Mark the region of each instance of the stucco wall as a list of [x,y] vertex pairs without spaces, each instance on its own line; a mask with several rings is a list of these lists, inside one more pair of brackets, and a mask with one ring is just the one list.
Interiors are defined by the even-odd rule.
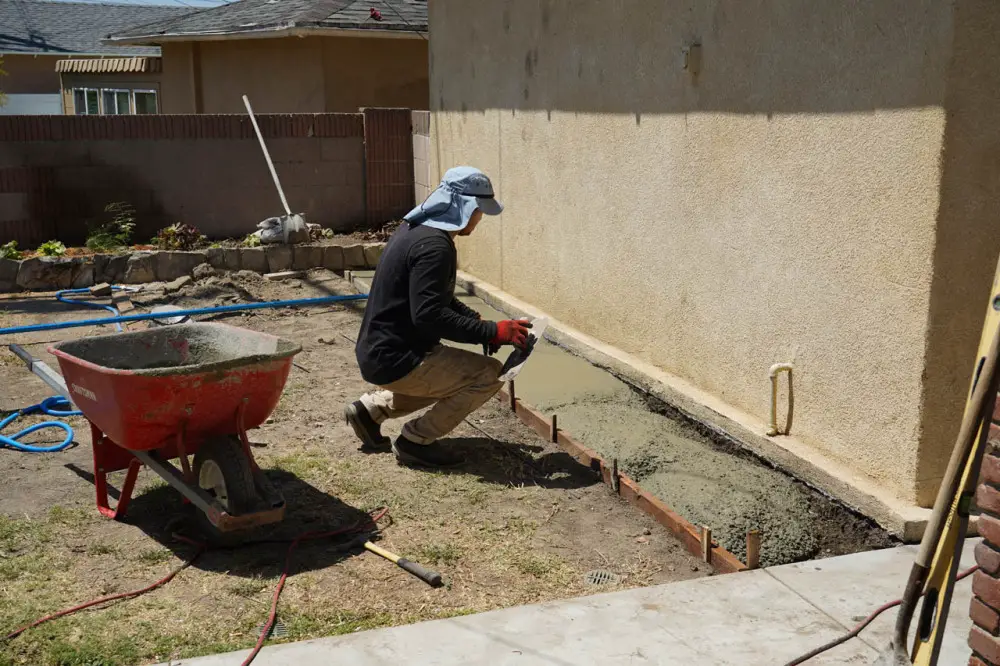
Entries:
[[58,94],[60,90],[59,76],[54,69],[57,61],[66,57],[60,55],[48,56],[44,55],[2,54],[2,69],[6,71],[7,75],[0,78],[0,90],[8,94]]
[[[463,268],[581,329],[666,369],[763,420],[769,414],[767,369],[775,361],[796,363],[796,435],[907,500],[930,505],[948,438],[924,426],[920,405],[962,384],[968,359],[956,371],[943,355],[936,366],[948,379],[925,379],[928,328],[938,229],[941,153],[946,146],[944,98],[961,94],[950,86],[954,5],[933,0],[811,3],[777,0],[764,3],[639,0],[629,3],[491,2],[470,16],[459,0],[436,0],[431,6],[432,176],[457,163],[474,163],[492,176],[507,209],[501,220],[486,223],[460,249]],[[701,68],[696,78],[683,68],[682,47],[702,44]],[[982,299],[969,306],[965,329],[981,314]]]
[[363,107],[372,106],[429,109],[428,42],[423,39],[322,37],[326,112],[354,112]]
[[195,73],[196,49],[200,44],[187,42],[177,43],[168,42],[161,46],[162,69],[160,99],[159,99],[161,114],[181,114],[202,112],[199,107]]
[[989,0],[961,0],[955,3],[953,58],[949,69],[945,105],[947,119],[941,163],[941,185],[928,330],[917,483],[921,496],[929,496],[940,483],[960,423],[1000,245],[1000,88],[1000,8]]
[[168,43],[163,45],[163,105],[166,113],[245,113],[242,96],[247,93],[256,113],[356,112],[365,106],[428,108],[427,41],[416,39],[337,37],[325,37],[227,40],[192,43]]

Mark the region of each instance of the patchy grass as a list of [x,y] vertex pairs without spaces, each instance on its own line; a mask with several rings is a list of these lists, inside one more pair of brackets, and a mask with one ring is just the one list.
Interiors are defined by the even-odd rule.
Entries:
[[172,557],[172,554],[169,550],[161,548],[154,548],[141,551],[136,558],[139,562],[146,564],[157,564],[169,561]]
[[264,591],[273,587],[276,583],[276,579],[266,579],[259,576],[255,576],[250,578],[238,580],[227,587],[228,592],[239,597],[252,598]]
[[[587,469],[576,470],[555,447],[540,440],[498,404],[490,403],[476,415],[482,432],[464,424],[455,432],[457,446],[470,446],[469,464],[444,473],[401,468],[389,454],[361,454],[354,433],[337,416],[342,405],[368,390],[357,371],[352,342],[361,319],[358,311],[333,308],[327,311],[272,311],[232,319],[239,325],[285,337],[304,345],[273,420],[251,434],[256,460],[287,501],[286,521],[252,535],[261,542],[238,549],[208,551],[165,586],[141,597],[96,608],[40,625],[0,648],[0,666],[133,666],[251,647],[268,612],[271,593],[285,565],[289,541],[304,532],[333,531],[364,523],[367,511],[389,507],[379,544],[442,572],[447,586],[434,590],[383,559],[363,551],[346,553],[332,546],[341,537],[301,542],[293,555],[278,614],[289,634],[278,642],[341,634],[575,596],[590,591],[581,584],[584,571],[610,565],[633,586],[694,577],[691,566],[698,561],[680,550],[666,534],[650,533],[649,543],[637,544],[634,535],[657,525],[609,496]],[[157,580],[195,551],[170,535],[196,536],[190,508],[152,472],[141,473],[127,521],[107,521],[93,507],[93,486],[63,472],[66,463],[87,470],[92,464],[89,445],[65,450],[43,467],[23,472],[37,457],[0,456],[0,478],[9,479],[0,501],[0,635],[56,611],[101,596],[139,589]],[[324,295],[306,283],[298,288],[259,280],[245,285],[259,301]],[[17,406],[23,368],[0,365],[0,397]],[[184,305],[196,307],[221,296],[214,292],[210,298],[185,297]],[[386,425],[386,435],[398,433],[398,421]],[[123,472],[114,473],[111,485],[121,485]],[[317,335],[336,343],[317,343]],[[73,424],[85,433],[85,421]]]
[[448,566],[453,566],[458,562],[462,555],[462,549],[457,546],[450,544],[436,544],[421,546],[416,549],[413,559],[423,564],[442,564]]
[[111,544],[99,543],[89,545],[86,551],[88,555],[94,557],[108,555],[114,555],[119,552],[117,547]]

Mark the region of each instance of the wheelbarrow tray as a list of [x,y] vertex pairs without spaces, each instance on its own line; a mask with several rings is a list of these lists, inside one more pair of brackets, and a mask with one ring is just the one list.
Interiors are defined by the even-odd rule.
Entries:
[[294,355],[301,351],[300,345],[276,336],[218,323],[195,323],[91,337],[62,342],[48,348],[57,359],[74,403],[92,423],[119,447],[139,451],[161,448],[179,433],[192,440],[232,434],[261,425],[275,408],[288,377]]

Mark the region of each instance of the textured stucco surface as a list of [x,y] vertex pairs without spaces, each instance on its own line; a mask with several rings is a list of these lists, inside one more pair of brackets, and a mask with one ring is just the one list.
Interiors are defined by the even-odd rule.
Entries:
[[956,3],[954,47],[946,94],[947,123],[941,160],[942,178],[929,317],[917,485],[920,498],[932,498],[945,469],[960,422],[1000,246],[1000,158],[1000,6],[989,0],[966,0]]
[[[414,39],[335,37],[284,38],[168,43],[163,46],[164,70],[164,107],[167,113],[244,113],[242,95],[247,93],[257,113],[355,112],[366,106],[428,108],[428,50],[426,41]],[[196,108],[196,98],[200,94],[200,108]]]
[[[956,428],[996,252],[984,206],[995,197],[996,95],[995,10],[986,2],[796,3],[686,2],[578,3],[497,1],[470,17],[456,0],[438,0],[431,5],[432,177],[455,163],[472,163],[490,173],[507,208],[499,222],[487,221],[460,249],[464,269],[570,324],[677,375],[738,409],[765,420],[769,409],[768,367],[777,362],[795,363],[795,435],[831,458],[909,501],[930,505]],[[681,49],[697,40],[703,47],[698,77],[683,71]]]

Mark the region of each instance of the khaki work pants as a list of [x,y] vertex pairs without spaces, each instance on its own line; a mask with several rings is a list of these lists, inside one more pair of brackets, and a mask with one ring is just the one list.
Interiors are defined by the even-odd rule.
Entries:
[[361,397],[361,401],[375,421],[380,424],[386,420],[403,417],[429,406],[434,406],[422,416],[405,424],[402,436],[416,444],[430,444],[451,432],[470,414],[479,408],[498,392],[502,385],[498,378],[503,365],[496,359],[464,350],[439,345],[426,356],[420,365],[403,378]]

